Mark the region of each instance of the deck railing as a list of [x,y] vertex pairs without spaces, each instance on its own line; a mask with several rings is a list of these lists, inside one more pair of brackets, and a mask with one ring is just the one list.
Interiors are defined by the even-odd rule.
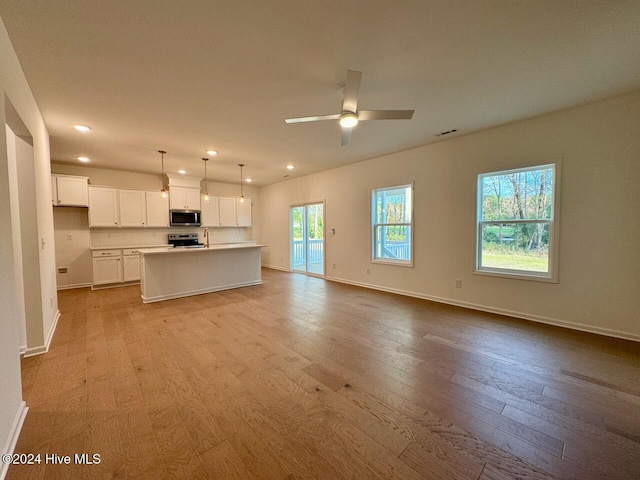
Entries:
[[304,240],[294,240],[293,245],[293,259],[294,267],[304,265],[305,261],[305,257],[308,264],[315,263],[323,261],[323,251],[324,245],[322,239],[308,241],[309,246],[308,259],[305,253]]

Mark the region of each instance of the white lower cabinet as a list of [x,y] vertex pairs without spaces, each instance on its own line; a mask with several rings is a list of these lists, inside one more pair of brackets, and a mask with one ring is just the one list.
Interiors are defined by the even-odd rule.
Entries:
[[101,285],[113,283],[121,283],[123,279],[122,259],[121,250],[99,250],[92,252],[93,276],[93,285]]
[[123,250],[123,282],[135,281],[140,280],[140,262],[139,255],[136,250]]
[[93,284],[94,286],[136,281],[140,280],[140,269],[139,256],[136,249],[106,249],[92,251],[93,277]]

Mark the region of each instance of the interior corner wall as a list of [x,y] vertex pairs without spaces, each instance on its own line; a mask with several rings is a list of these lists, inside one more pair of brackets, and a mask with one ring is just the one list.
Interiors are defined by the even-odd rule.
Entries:
[[[42,320],[41,329],[46,343],[38,348],[44,349],[53,332],[58,310],[55,280],[55,270],[53,220],[51,205],[50,161],[48,132],[3,23],[0,23],[0,122],[11,125],[11,121],[7,118],[8,102],[33,139],[33,178],[29,179],[37,193],[35,211],[30,212],[37,223],[37,234],[40,245],[38,258]],[[8,448],[17,437],[20,427],[18,419],[23,418],[24,406],[21,389],[17,311],[21,308],[18,304],[15,293],[14,256],[12,243],[11,212],[6,208],[0,210],[0,223],[3,227],[0,245],[0,303],[2,310],[0,317],[0,386],[0,448]],[[0,201],[4,205],[10,205],[6,129],[0,128]],[[0,465],[0,476],[4,467]]]
[[[22,400],[19,349],[19,323],[21,316],[20,306],[16,297],[16,280],[14,266],[14,257],[12,237],[12,224],[11,213],[9,209],[3,207],[0,211],[0,225],[2,225],[2,242],[0,242],[0,271],[4,273],[0,277],[0,332],[0,396],[0,453],[5,453],[7,448],[15,434],[15,420],[19,414]],[[9,193],[10,179],[8,162],[6,129],[2,128],[0,132],[1,145],[0,152],[0,204],[10,205],[10,197]],[[4,110],[4,98],[0,95],[0,120],[4,123],[5,119]],[[3,475],[3,465],[0,464],[0,479]]]
[[11,227],[13,246],[15,285],[15,294],[18,308],[15,313],[19,331],[20,352],[25,353],[27,346],[26,319],[26,309],[24,289],[23,259],[22,238],[20,224],[20,204],[18,186],[18,179],[16,147],[16,138],[15,134],[7,124],[5,127],[8,160],[7,166],[9,181],[9,190],[10,202],[9,207],[11,218]]
[[[640,216],[637,211],[640,200],[640,134],[640,92],[633,93],[458,137],[406,151],[263,187],[261,191],[262,242],[268,245],[263,251],[263,265],[289,270],[289,209],[290,205],[325,199],[326,203],[326,230],[336,229],[335,237],[325,237],[327,278],[415,296],[613,336],[640,340],[640,312],[637,307],[640,278],[637,271],[640,264]],[[559,284],[474,275],[476,187],[478,174],[559,161],[562,169],[560,201]],[[412,183],[414,187],[414,268],[370,263],[370,193],[375,188]],[[462,289],[456,289],[454,279],[462,279]]]

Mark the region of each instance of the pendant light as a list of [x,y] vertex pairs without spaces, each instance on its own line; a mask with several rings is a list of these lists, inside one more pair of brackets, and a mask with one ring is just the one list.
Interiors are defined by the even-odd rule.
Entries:
[[238,165],[240,168],[240,183],[241,191],[240,202],[243,203],[244,203],[243,187],[243,170],[244,164],[238,164]]
[[162,183],[161,196],[163,199],[167,198],[167,192],[164,188],[164,156],[167,152],[163,150],[160,150],[157,152],[161,154],[162,161],[161,180]]
[[207,163],[209,159],[207,158],[202,158],[202,159],[205,163],[204,162],[205,170],[205,188],[204,203],[209,203],[208,187],[207,174]]

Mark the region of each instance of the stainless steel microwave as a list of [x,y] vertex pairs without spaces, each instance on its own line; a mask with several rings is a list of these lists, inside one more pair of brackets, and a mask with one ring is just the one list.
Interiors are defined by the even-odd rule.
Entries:
[[193,210],[170,210],[170,226],[201,226],[201,212]]

